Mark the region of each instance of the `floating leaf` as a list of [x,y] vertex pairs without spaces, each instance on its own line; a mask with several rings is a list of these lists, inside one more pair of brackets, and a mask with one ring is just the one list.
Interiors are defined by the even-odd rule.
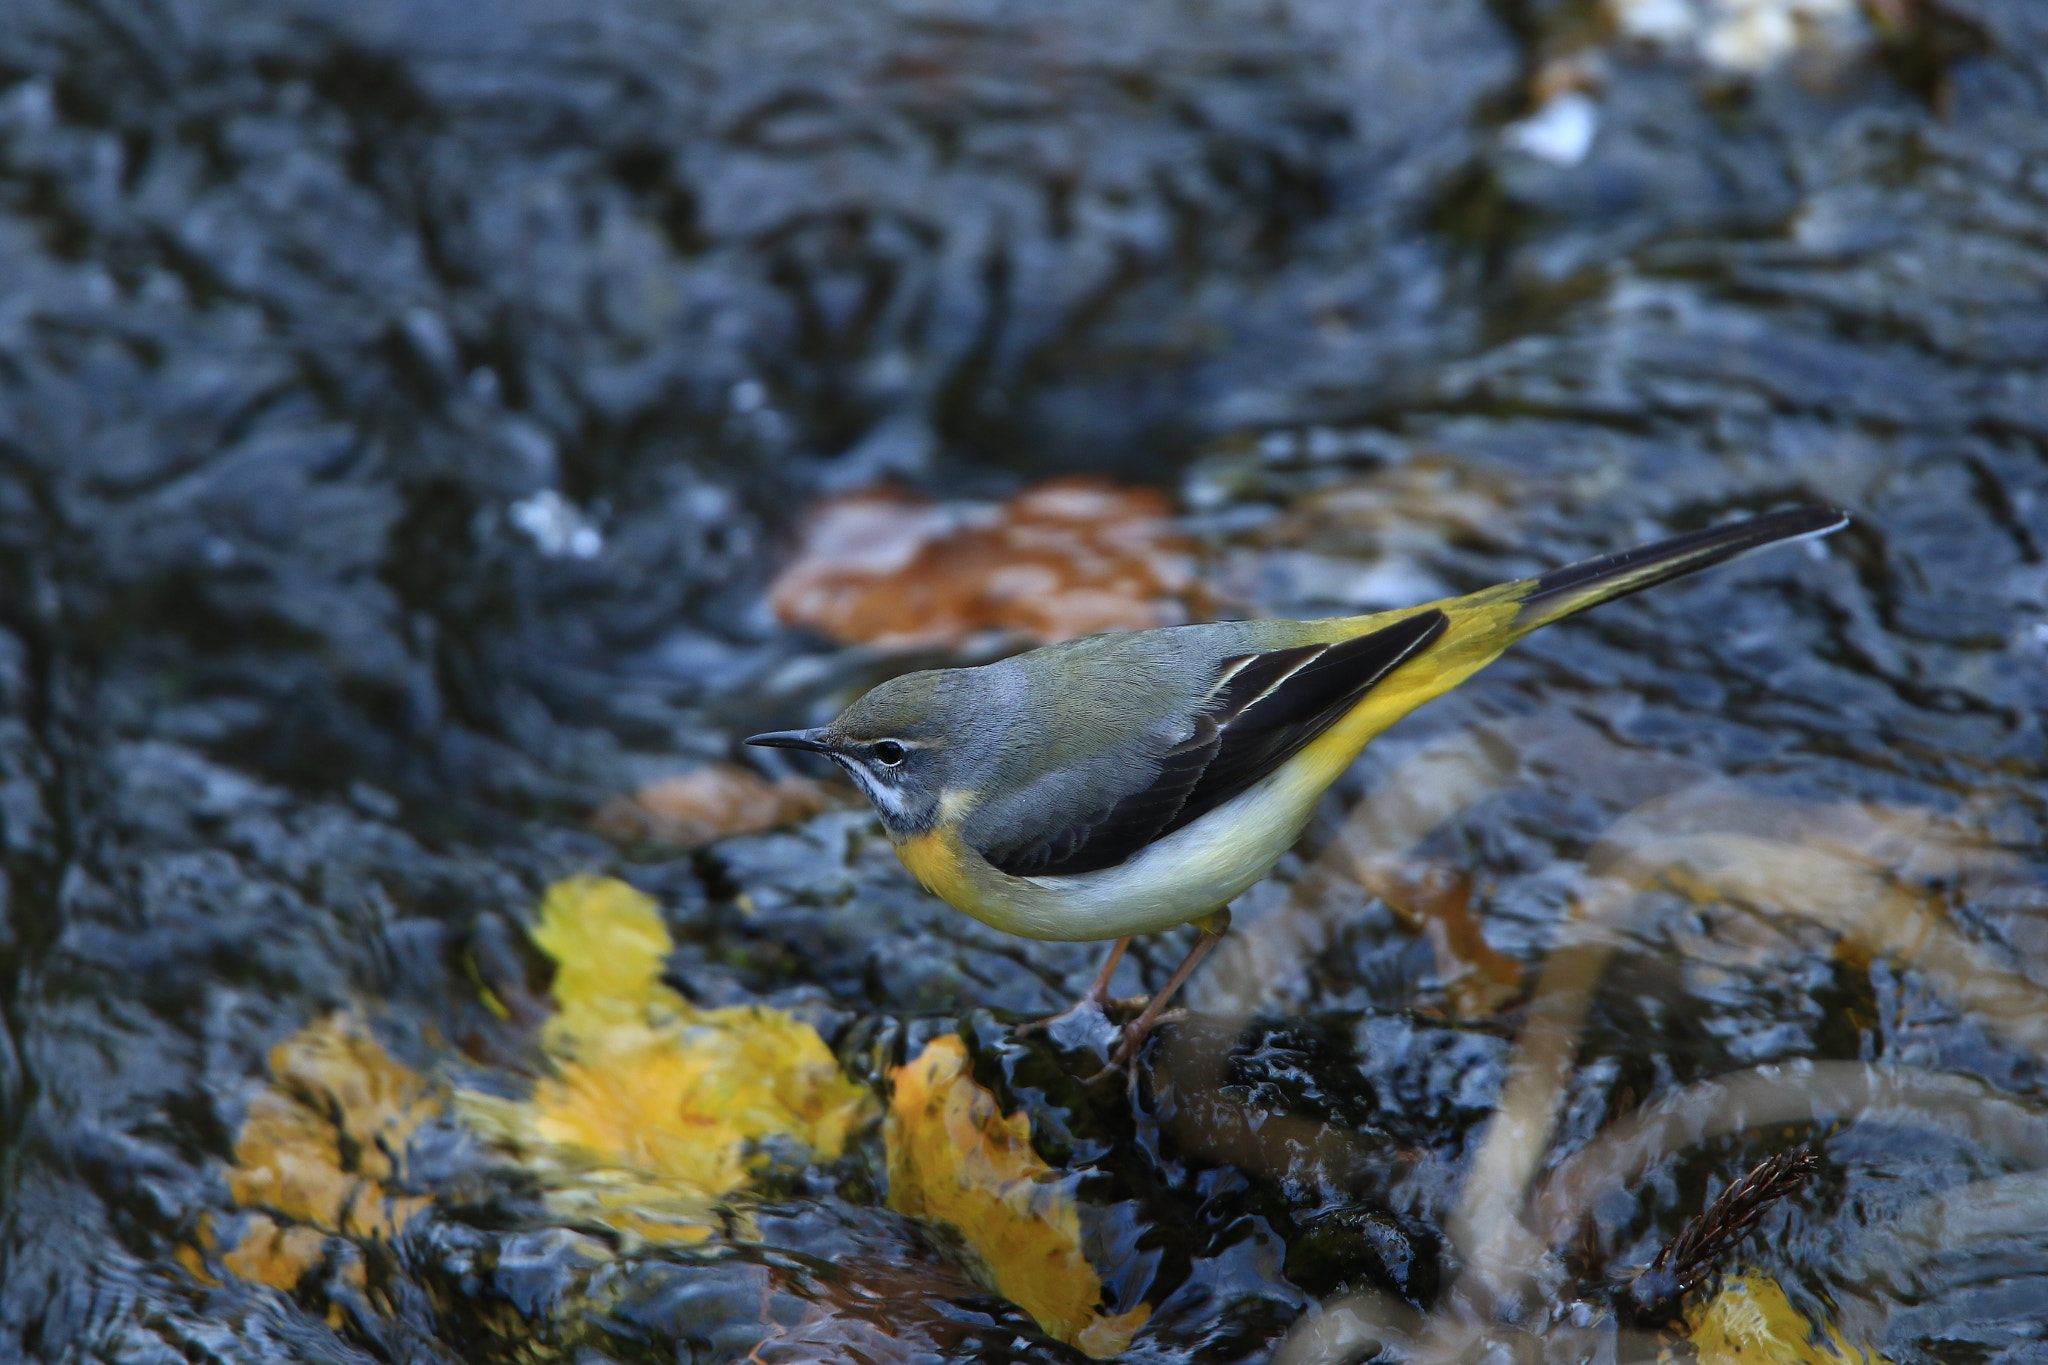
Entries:
[[1687,1332],[1702,1365],[1890,1365],[1885,1359],[1866,1349],[1850,1346],[1832,1325],[1825,1327],[1824,1340],[1790,1303],[1780,1285],[1764,1275],[1752,1274],[1730,1279],[1709,1303],[1687,1315]]
[[873,1095],[848,1080],[814,1028],[781,1011],[751,1006],[698,1011],[659,981],[672,942],[651,898],[616,880],[583,876],[558,883],[547,892],[533,938],[558,966],[552,989],[558,1008],[543,1030],[543,1046],[555,1066],[523,1102],[467,1092],[460,1097],[466,1117],[514,1151],[551,1186],[550,1205],[656,1241],[685,1242],[703,1240],[719,1227],[721,1201],[744,1186],[771,1141],[792,1143],[826,1161],[838,1158],[852,1133],[873,1115]]
[[1028,1118],[1021,1112],[1003,1117],[992,1095],[971,1080],[965,1047],[955,1034],[934,1039],[917,1059],[892,1071],[894,1091],[885,1129],[891,1206],[904,1214],[946,1224],[962,1238],[977,1278],[1025,1310],[1049,1334],[1100,1360],[1121,1353],[1150,1313],[1146,1304],[1114,1316],[1103,1311],[1101,1279],[1082,1253],[1073,1177],[1063,1177],[1043,1162],[1031,1148]]

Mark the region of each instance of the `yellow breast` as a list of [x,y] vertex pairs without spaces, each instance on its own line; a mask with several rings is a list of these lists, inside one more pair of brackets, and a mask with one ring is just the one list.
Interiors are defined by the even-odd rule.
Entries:
[[979,858],[965,848],[955,830],[949,828],[916,837],[896,845],[897,856],[926,889],[955,907],[974,913],[973,907],[977,899],[968,872],[967,858]]

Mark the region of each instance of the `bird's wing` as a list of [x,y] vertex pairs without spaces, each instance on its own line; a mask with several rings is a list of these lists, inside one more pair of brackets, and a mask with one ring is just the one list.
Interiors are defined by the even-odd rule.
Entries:
[[1212,687],[1193,713],[1191,733],[1159,755],[1155,779],[1073,819],[1039,829],[1006,828],[1004,839],[976,850],[999,870],[1018,876],[1072,875],[1111,867],[1260,782],[1351,710],[1378,681],[1444,631],[1448,618],[1440,611],[1426,611],[1355,639],[1232,656],[1221,661]]

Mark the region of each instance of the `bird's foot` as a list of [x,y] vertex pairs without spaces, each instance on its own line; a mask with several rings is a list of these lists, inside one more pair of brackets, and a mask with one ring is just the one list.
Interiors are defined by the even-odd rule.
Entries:
[[[1138,1018],[1124,1028],[1117,1046],[1104,1069],[1088,1079],[1089,1083],[1103,1079],[1127,1065],[1137,1054],[1151,1031],[1162,1018],[1162,1011],[1194,970],[1219,941],[1228,924],[1227,912],[1218,912],[1218,916],[1206,921],[1196,943],[1165,985],[1150,1001]],[[1184,1017],[1184,1011],[1174,1011],[1174,1017]]]
[[1082,996],[1068,1009],[1052,1015],[1018,1024],[1013,1027],[1013,1033],[1018,1036],[1055,1031],[1061,1026],[1084,1015],[1092,1015],[1105,1019],[1138,1014],[1146,1008],[1152,997],[1148,995],[1121,997],[1090,993]]
[[1071,1021],[1090,1015],[1106,1018],[1111,1007],[1118,1002],[1112,1001],[1106,994],[1098,996],[1091,992],[1082,996],[1067,1009],[1054,1014],[1014,1025],[1013,1034],[1020,1037],[1042,1032],[1052,1032]]
[[1118,1044],[1101,1070],[1085,1078],[1084,1084],[1093,1084],[1109,1077],[1128,1066],[1136,1057],[1153,1030],[1164,1024],[1178,1023],[1188,1017],[1185,1008],[1176,1008],[1147,1016],[1143,1015],[1121,1030]]
[[1037,1033],[1047,1038],[1062,1052],[1092,1052],[1098,1055],[1117,1045],[1120,1034],[1117,1019],[1129,1019],[1143,1011],[1149,997],[1140,997],[1135,1000],[1086,997],[1061,1014],[1017,1026],[1014,1032],[1019,1035]]
[[[1106,1019],[1112,1009],[1121,1007],[1128,1002],[1113,999],[1108,992],[1117,965],[1128,948],[1131,939],[1127,936],[1116,941],[1092,984],[1073,1005],[1066,1010],[1050,1016],[1018,1025],[1014,1030],[1015,1036],[1024,1036],[1032,1033],[1053,1031],[1070,1021],[1089,1014]],[[1137,1008],[1143,1009],[1142,1001]]]
[[1049,1033],[1070,1019],[1078,1019],[1083,1015],[1107,1015],[1103,1008],[1107,1001],[1100,1001],[1091,995],[1085,995],[1056,1015],[1048,1015],[1042,1019],[1028,1019],[1010,1029],[1016,1038],[1027,1038],[1032,1033]]

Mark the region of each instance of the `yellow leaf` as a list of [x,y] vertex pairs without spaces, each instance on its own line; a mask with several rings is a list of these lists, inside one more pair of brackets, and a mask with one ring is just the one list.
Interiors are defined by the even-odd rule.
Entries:
[[[442,1110],[424,1078],[389,1055],[353,1015],[339,1012],[310,1024],[271,1051],[272,1083],[251,1099],[226,1179],[235,1204],[251,1210],[237,1243],[220,1257],[220,1267],[242,1278],[286,1289],[323,1258],[326,1239],[336,1235],[389,1239],[431,1202],[426,1197],[395,1195],[386,1188],[413,1133]],[[202,1247],[182,1248],[179,1259],[197,1274],[209,1279]],[[205,1250],[211,1250],[211,1234],[204,1234]]]
[[546,1025],[545,1042],[550,1052],[560,1055],[574,1053],[578,1045],[601,1042],[618,1026],[645,1026],[687,1011],[686,1003],[659,980],[673,943],[651,898],[625,883],[609,878],[573,877],[553,884],[544,897],[532,940],[557,964],[552,990],[559,1013]]
[[1029,1121],[1022,1111],[1005,1118],[991,1094],[970,1079],[965,1048],[956,1035],[935,1038],[917,1059],[893,1071],[894,1092],[885,1128],[891,1207],[904,1214],[946,1224],[959,1234],[976,1263],[971,1267],[990,1287],[1025,1310],[1047,1333],[1100,1360],[1121,1353],[1150,1313],[1146,1304],[1116,1316],[1103,1313],[1101,1281],[1081,1251],[1081,1233],[1071,1177],[1064,1178],[1041,1161],[1031,1147]]
[[1767,1276],[1751,1274],[1730,1279],[1711,1301],[1687,1314],[1687,1333],[1703,1365],[1890,1365],[1885,1359],[1868,1350],[1850,1346],[1832,1325],[1825,1326],[1825,1340],[1790,1303],[1781,1287]]
[[305,1272],[322,1262],[328,1233],[306,1225],[283,1226],[259,1213],[249,1215],[246,1227],[236,1246],[222,1257],[222,1267],[239,1278],[287,1290],[294,1288]]
[[244,1207],[268,1207],[288,1217],[328,1228],[338,1227],[343,1209],[355,1189],[356,1178],[342,1169],[338,1136],[332,1123],[276,1090],[265,1090],[251,1101],[235,1150],[236,1164],[227,1177],[234,1202]]
[[659,981],[672,942],[652,899],[616,879],[580,877],[558,882],[545,896],[533,938],[558,964],[552,991],[559,1011],[543,1029],[543,1046],[555,1065],[524,1102],[466,1093],[460,1097],[467,1117],[513,1149],[552,1186],[551,1205],[658,1242],[698,1242],[719,1226],[721,1200],[743,1187],[763,1140],[790,1139],[827,1161],[839,1157],[852,1133],[873,1115],[873,1096],[846,1078],[816,1030],[781,1011],[752,1006],[698,1011]]

